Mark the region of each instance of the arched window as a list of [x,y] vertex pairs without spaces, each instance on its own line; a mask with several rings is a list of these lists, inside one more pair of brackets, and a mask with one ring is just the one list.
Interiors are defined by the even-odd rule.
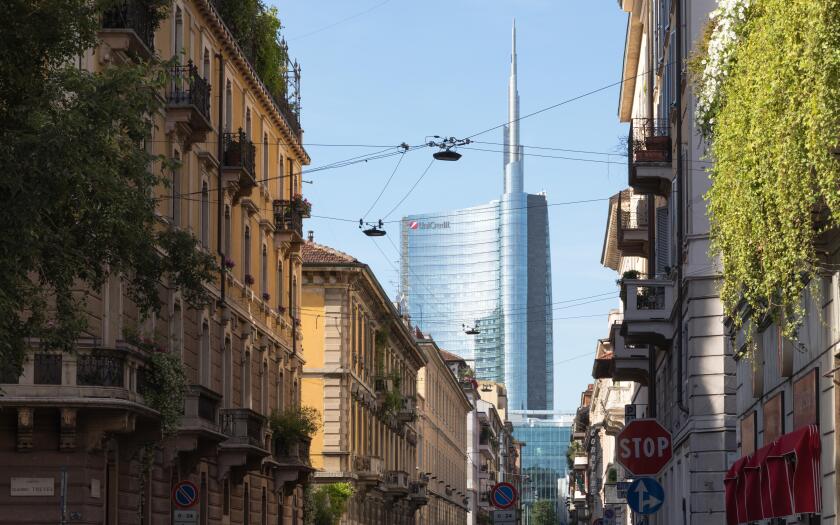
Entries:
[[265,244],[263,244],[261,254],[261,266],[260,270],[261,274],[261,292],[264,294],[270,294],[268,284],[268,253],[267,248]]
[[280,146],[278,147],[277,180],[277,184],[278,194],[282,200],[284,197],[284,188],[286,183],[284,179],[284,159],[282,155]]
[[181,212],[180,202],[181,198],[181,167],[180,162],[181,160],[179,152],[176,151],[174,155],[175,165],[172,169],[171,189],[172,209],[172,219],[173,225],[178,226],[180,225]]
[[269,144],[268,137],[267,133],[264,133],[263,142],[263,158],[262,183],[264,187],[268,188],[269,168]]
[[210,231],[209,218],[210,212],[208,183],[205,181],[202,182],[201,199],[201,240],[202,244],[205,248],[209,248]]
[[224,408],[229,408],[231,405],[233,389],[232,387],[233,377],[232,354],[231,338],[226,337],[224,343],[222,361],[223,401],[222,399]]
[[206,47],[203,54],[203,76],[205,80],[210,80],[211,71],[210,52]]
[[243,275],[245,280],[253,279],[251,272],[251,232],[250,227],[246,225],[244,231],[243,254]]
[[275,302],[278,307],[278,309],[282,307],[283,303],[283,269],[282,260],[278,260],[276,280],[277,280],[276,287],[276,298]]
[[251,355],[250,348],[243,353],[242,368],[242,406],[249,409],[252,408],[251,381]]
[[250,108],[246,108],[245,129],[245,133],[246,137],[250,140],[251,138],[251,113]]
[[181,305],[179,301],[174,301],[172,319],[170,325],[171,332],[170,336],[171,342],[171,350],[174,355],[180,356],[182,351],[182,341],[183,319],[183,315]]
[[211,348],[210,331],[208,322],[204,321],[202,324],[202,328],[200,346],[200,383],[208,388],[212,388],[211,380],[212,381],[211,373],[212,369],[211,364]]
[[224,216],[224,253],[226,257],[232,260],[231,239],[231,209],[229,205],[225,205]]
[[184,36],[183,25],[183,14],[181,8],[177,6],[175,16],[173,51],[173,54],[178,62],[179,64],[182,60],[183,48],[183,40]]
[[229,133],[232,128],[232,107],[233,103],[232,98],[232,87],[231,82],[229,79],[226,84],[225,95],[225,131]]
[[261,372],[260,389],[260,403],[261,413],[264,415],[269,415],[268,389],[268,379],[269,373],[267,361],[263,361]]

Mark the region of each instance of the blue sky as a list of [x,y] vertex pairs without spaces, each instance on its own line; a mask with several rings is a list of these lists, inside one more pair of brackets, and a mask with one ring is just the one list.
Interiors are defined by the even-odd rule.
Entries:
[[[269,0],[279,11],[292,54],[302,66],[302,121],[305,143],[371,145],[422,144],[430,134],[463,137],[505,122],[511,22],[516,16],[521,112],[527,114],[620,80],[626,17],[614,1],[500,0],[434,0],[423,2],[368,0]],[[592,358],[597,338],[607,336],[607,311],[617,305],[616,274],[599,264],[607,211],[607,201],[550,208],[554,317],[603,316],[554,320],[555,407],[572,412],[578,404],[580,392],[591,379]],[[524,145],[614,153],[627,128],[617,120],[617,86],[521,121],[521,140]],[[414,213],[442,211],[480,204],[498,198],[502,191],[502,153],[464,150],[459,163],[435,163],[417,187],[388,219]],[[549,203],[605,198],[626,186],[627,171],[624,157],[544,150],[526,150],[526,153],[590,159],[600,163],[525,156],[525,187],[528,192],[546,191]],[[397,156],[304,176],[306,194],[313,203],[313,214],[356,220],[370,207],[396,165]],[[370,265],[388,292],[396,293],[398,254],[388,239],[372,241],[350,222],[313,218],[303,228],[314,231],[316,241],[347,252]],[[367,218],[372,221],[386,214],[406,193],[430,161],[429,150],[408,152],[379,203]],[[359,147],[331,147],[308,145],[313,167],[378,150]],[[594,302],[560,302],[612,291],[616,297]],[[480,141],[502,143],[501,129],[476,137]],[[390,240],[399,245],[399,228],[389,225]],[[499,145],[475,145],[499,152]]]

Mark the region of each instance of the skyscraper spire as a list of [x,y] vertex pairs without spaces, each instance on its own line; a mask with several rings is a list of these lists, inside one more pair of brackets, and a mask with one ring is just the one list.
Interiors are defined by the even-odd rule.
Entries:
[[524,178],[521,149],[519,141],[519,98],[517,84],[516,26],[514,18],[512,30],[512,45],[508,100],[508,125],[504,127],[505,136],[504,141],[505,145],[504,166],[504,189],[505,193],[520,193],[524,191]]

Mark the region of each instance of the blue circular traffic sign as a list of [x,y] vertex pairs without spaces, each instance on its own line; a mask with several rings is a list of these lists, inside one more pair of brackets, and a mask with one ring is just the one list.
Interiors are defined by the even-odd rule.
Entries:
[[658,511],[664,503],[665,495],[663,487],[655,479],[648,477],[642,477],[635,479],[628,489],[626,498],[629,506],[636,513],[645,515],[654,513]]
[[189,508],[195,505],[198,501],[198,489],[191,481],[181,481],[174,486],[172,493],[172,500],[176,507],[183,509]]
[[491,502],[496,508],[505,509],[509,508],[515,504],[517,499],[517,492],[515,488],[512,484],[505,482],[500,482],[493,486],[491,490],[490,497]]

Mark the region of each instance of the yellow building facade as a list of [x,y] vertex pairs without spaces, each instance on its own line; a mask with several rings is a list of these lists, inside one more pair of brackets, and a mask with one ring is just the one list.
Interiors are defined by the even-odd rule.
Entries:
[[[226,268],[208,287],[214,301],[203,310],[190,309],[173,283],[161,283],[162,311],[147,317],[126,298],[123,282],[116,276],[89,298],[87,335],[72,354],[46,354],[33,350],[17,383],[0,384],[0,487],[1,523],[59,523],[59,486],[66,481],[65,510],[67,519],[93,523],[150,525],[173,520],[172,490],[180,482],[192,482],[198,491],[195,509],[200,524],[303,524],[303,486],[311,471],[305,439],[293,447],[279,447],[268,420],[273,412],[294,411],[300,406],[301,352],[300,302],[302,219],[308,215],[308,203],[302,202],[300,173],[310,160],[302,145],[302,133],[294,103],[273,100],[210,0],[175,0],[157,29],[148,24],[142,2],[122,1],[104,15],[100,44],[82,57],[81,66],[93,71],[136,60],[178,58],[164,93],[165,107],[155,118],[155,132],[146,144],[149,151],[179,162],[168,174],[171,184],[157,191],[160,227],[186,229]],[[151,346],[179,356],[189,384],[183,414],[174,437],[161,438],[160,416],[144,399],[143,380]],[[14,478],[36,479],[54,488],[40,498],[15,497]]]
[[434,340],[417,331],[415,335],[418,344],[426,355],[427,364],[418,376],[417,387],[420,410],[420,435],[418,443],[418,471],[428,478],[428,504],[418,512],[416,524],[421,525],[462,525],[468,522],[468,513],[470,506],[470,495],[467,488],[467,471],[470,460],[467,454],[467,416],[474,408],[462,388],[460,383],[445,362]]
[[324,418],[323,430],[313,438],[311,453],[315,484],[345,482],[353,485],[354,492],[342,521],[347,524],[413,524],[416,511],[426,503],[426,480],[417,471],[418,437],[417,423],[418,375],[426,360],[413,338],[410,328],[391,302],[368,266],[345,253],[307,241],[302,248],[303,273],[302,320],[304,340],[303,357],[306,363],[303,371],[302,402],[321,411]]

